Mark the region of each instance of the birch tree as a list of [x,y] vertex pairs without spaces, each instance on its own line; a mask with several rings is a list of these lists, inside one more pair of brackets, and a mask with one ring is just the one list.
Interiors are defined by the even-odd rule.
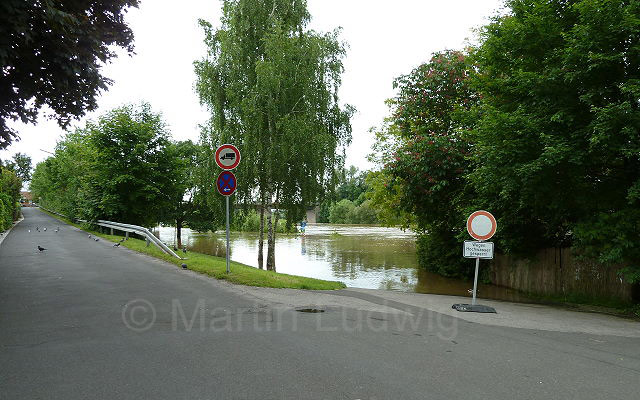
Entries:
[[239,147],[243,160],[237,170],[239,186],[236,200],[260,205],[260,221],[258,265],[263,268],[264,223],[266,218],[268,237],[267,269],[275,270],[275,229],[280,213],[271,214],[273,209],[286,212],[289,223],[303,217],[306,206],[315,205],[322,194],[335,180],[334,171],[343,164],[344,148],[351,140],[350,118],[354,111],[353,107],[340,105],[338,96],[345,48],[338,38],[339,31],[320,33],[306,29],[310,17],[304,0],[228,0],[223,2],[223,15],[220,28],[216,29],[209,23],[201,20],[208,52],[206,57],[195,63],[197,89],[201,102],[208,106],[212,116],[206,131],[210,143],[233,143]]

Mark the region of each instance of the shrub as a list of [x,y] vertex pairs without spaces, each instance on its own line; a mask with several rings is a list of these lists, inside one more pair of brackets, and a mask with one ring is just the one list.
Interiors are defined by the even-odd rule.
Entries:
[[5,216],[5,209],[4,204],[1,200],[0,202],[0,231],[4,231],[6,229],[5,226],[6,219]]
[[10,196],[4,193],[0,193],[0,201],[3,205],[2,220],[2,224],[3,230],[8,229],[12,225],[14,218],[14,203]]
[[348,224],[353,223],[353,213],[356,207],[353,202],[347,199],[344,199],[330,207],[329,223],[340,224]]
[[[258,232],[260,224],[260,216],[256,210],[252,209],[248,211],[239,211],[234,214],[233,222],[231,224],[231,229],[236,231],[249,232]],[[281,216],[278,221],[275,231],[278,233],[290,233],[295,232],[295,226],[291,224],[288,228],[286,219]],[[264,225],[265,233],[267,232],[267,225],[266,214],[265,217],[265,221]],[[275,213],[271,221],[275,221]]]

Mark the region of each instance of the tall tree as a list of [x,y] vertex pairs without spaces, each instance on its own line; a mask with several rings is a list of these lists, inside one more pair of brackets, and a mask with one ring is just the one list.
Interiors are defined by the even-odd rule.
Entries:
[[640,104],[640,3],[636,0],[581,0],[559,1],[535,0],[509,0],[509,14],[497,18],[482,31],[483,44],[476,55],[481,71],[478,87],[485,96],[478,112],[479,122],[474,134],[476,169],[471,176],[481,197],[492,204],[502,228],[503,248],[514,251],[523,251],[529,248],[576,245],[604,262],[626,262],[640,266],[640,249],[636,239],[640,233]]
[[[415,68],[412,72],[397,79],[395,83],[399,94],[389,102],[394,112],[384,127],[384,131],[377,134],[376,150],[384,153],[377,160],[384,164],[382,170],[370,178],[374,189],[372,196],[375,205],[382,206],[382,219],[409,224],[418,231],[418,259],[421,266],[444,275],[463,276],[469,274],[459,255],[459,235],[464,224],[465,214],[469,205],[469,185],[466,177],[471,167],[468,158],[472,146],[465,136],[472,125],[467,113],[479,98],[472,86],[473,65],[465,51],[444,51],[433,54],[431,60]],[[391,206],[397,210],[388,210]]]
[[124,14],[129,7],[138,7],[139,0],[64,0],[60,1],[46,0],[39,1],[3,0],[0,4],[0,102],[0,149],[7,147],[19,134],[8,126],[8,120],[20,120],[25,123],[35,123],[40,109],[47,105],[61,126],[66,127],[72,118],[81,116],[97,107],[96,96],[112,82],[101,74],[101,66],[116,56],[114,46],[120,47],[133,54],[133,33],[124,21]]
[[55,155],[37,166],[30,186],[42,203],[73,218],[80,217],[88,220],[105,219],[150,227],[166,219],[177,197],[178,188],[176,152],[172,150],[167,131],[160,115],[153,112],[147,103],[137,107],[131,106],[119,107],[100,117],[97,122],[88,122],[86,126],[68,134],[57,146]]
[[[326,186],[335,182],[334,170],[344,162],[339,149],[349,143],[351,135],[350,117],[354,110],[349,106],[340,107],[337,92],[341,82],[343,46],[337,39],[337,32],[321,34],[306,29],[309,18],[305,0],[228,0],[223,3],[222,27],[216,30],[208,23],[200,21],[205,31],[209,57],[195,63],[198,79],[197,88],[201,101],[209,107],[212,114],[209,132],[212,144],[231,142],[238,145],[243,155],[243,161],[238,169],[239,198],[260,204],[262,227],[265,211],[269,239],[267,262],[267,269],[275,269],[275,238],[272,227],[278,220],[280,213],[272,217],[272,209],[286,210],[290,221],[301,218],[307,205],[315,204]],[[263,257],[261,228],[258,261],[261,268]]]
[[216,189],[211,188],[211,184],[204,183],[213,181],[213,177],[203,178],[202,174],[206,159],[209,155],[203,145],[195,144],[190,140],[171,143],[166,161],[170,166],[170,173],[174,180],[166,190],[173,189],[173,193],[167,193],[171,199],[169,208],[164,211],[163,220],[176,226],[177,247],[182,247],[182,228],[186,225],[193,229],[200,230],[214,229],[221,222],[220,213],[209,205],[206,200],[208,191]]
[[17,153],[13,156],[12,161],[7,163],[7,167],[13,170],[16,174],[23,182],[27,182],[31,180],[32,161],[30,157],[25,154],[21,153]]

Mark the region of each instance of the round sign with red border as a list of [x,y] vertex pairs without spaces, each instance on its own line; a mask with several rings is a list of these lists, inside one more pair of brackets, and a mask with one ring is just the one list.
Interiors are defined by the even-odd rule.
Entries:
[[222,171],[218,177],[216,181],[216,187],[218,192],[224,196],[230,196],[235,192],[237,187],[237,183],[235,175],[230,171]]
[[229,144],[223,144],[217,148],[215,155],[215,161],[219,167],[225,170],[231,170],[237,167],[240,161],[241,157],[239,150],[233,145]]
[[490,239],[496,233],[497,223],[495,217],[490,213],[483,210],[479,210],[470,215],[467,221],[467,231],[475,239],[482,241]]

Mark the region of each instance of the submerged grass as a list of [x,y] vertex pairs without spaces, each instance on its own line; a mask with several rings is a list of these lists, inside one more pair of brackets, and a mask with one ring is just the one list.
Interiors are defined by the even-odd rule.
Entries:
[[[313,290],[333,290],[345,288],[345,284],[341,282],[323,280],[262,270],[243,264],[231,261],[230,266],[231,273],[226,274],[226,259],[219,257],[189,251],[186,255],[179,253],[187,259],[180,260],[163,252],[152,244],[147,247],[144,240],[130,238],[121,243],[121,245],[135,251],[169,262],[178,266],[185,263],[189,269],[218,279],[223,279],[235,284],[261,287],[302,289]],[[120,242],[122,236],[104,234],[90,229],[85,225],[79,225],[54,214],[46,213],[54,217],[97,236],[115,242]]]

